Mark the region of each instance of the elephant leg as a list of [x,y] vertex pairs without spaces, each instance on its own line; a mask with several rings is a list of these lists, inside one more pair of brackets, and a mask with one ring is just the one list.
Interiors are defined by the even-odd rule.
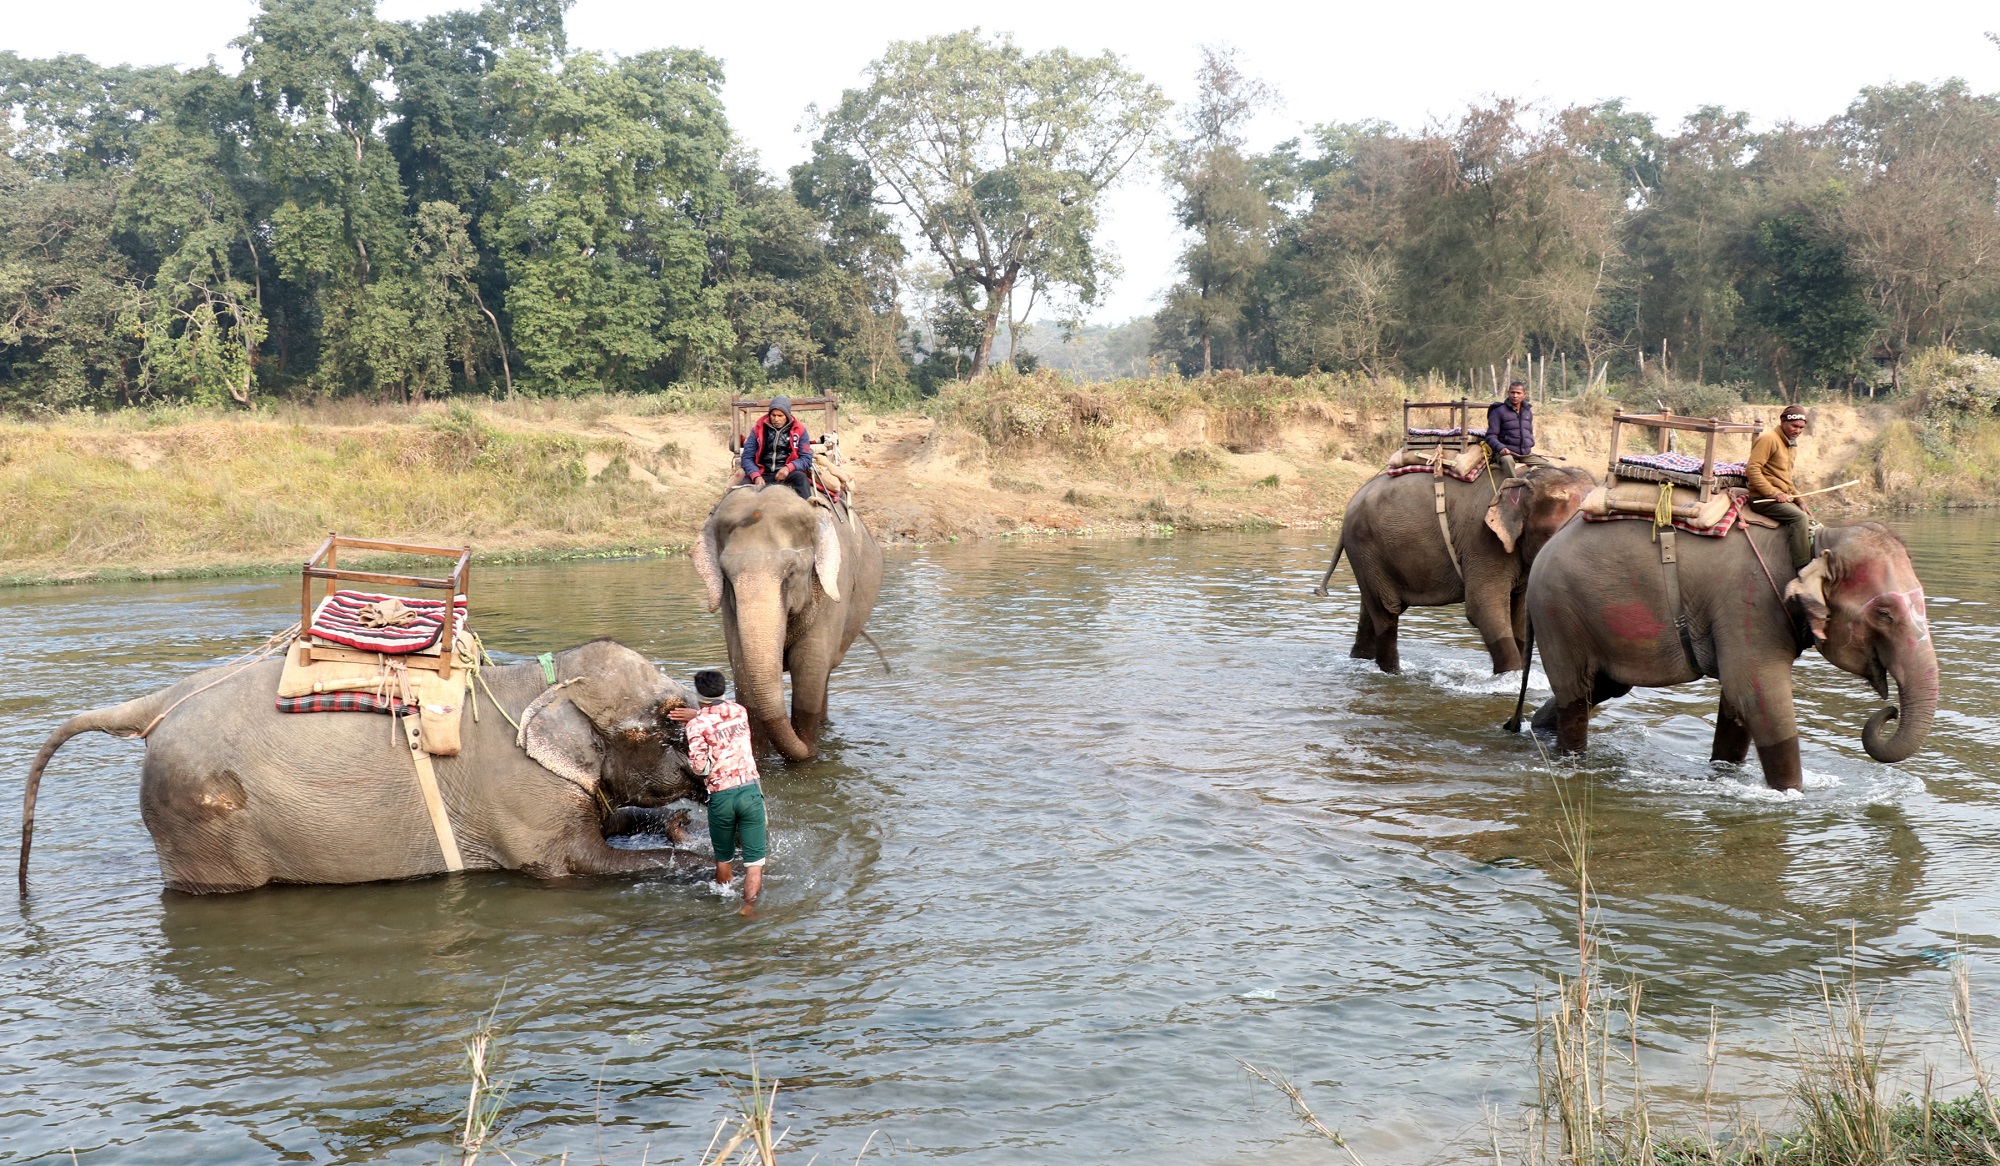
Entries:
[[1756,746],[1767,784],[1770,788],[1782,790],[1802,790],[1802,768],[1798,737],[1792,736],[1774,744]]
[[1364,617],[1371,621],[1374,631],[1373,657],[1380,671],[1391,674],[1400,673],[1400,657],[1397,637],[1400,610],[1394,610],[1371,594],[1363,594]]
[[1740,765],[1746,759],[1752,740],[1750,727],[1735,709],[1726,692],[1720,701],[1710,760]]
[[1377,630],[1368,604],[1364,602],[1361,607],[1354,642],[1350,652],[1350,658],[1371,660],[1376,656]]
[[794,732],[816,752],[827,716],[830,672],[838,660],[840,646],[837,638],[843,620],[835,613],[828,616],[786,654],[786,667],[792,679],[791,722]]
[[1558,725],[1558,706],[1556,700],[1552,697],[1545,700],[1537,709],[1533,715],[1531,725],[1536,731],[1547,732],[1554,732]]
[[1559,705],[1556,711],[1557,745],[1560,753],[1581,754],[1587,749],[1590,702],[1580,700]]
[[678,849],[625,849],[608,846],[600,839],[583,839],[572,849],[562,870],[552,871],[529,866],[528,873],[543,877],[613,875],[633,874],[657,871],[706,877],[711,871],[712,861],[704,856]]
[[602,829],[603,837],[613,837],[634,834],[663,834],[676,844],[686,841],[689,836],[687,825],[692,813],[684,809],[669,813],[663,809],[643,807],[620,807],[605,819]]
[[1522,665],[1522,646],[1516,639],[1510,601],[1506,594],[1484,591],[1468,595],[1466,607],[1468,621],[1479,630],[1490,657],[1495,675],[1521,670]]

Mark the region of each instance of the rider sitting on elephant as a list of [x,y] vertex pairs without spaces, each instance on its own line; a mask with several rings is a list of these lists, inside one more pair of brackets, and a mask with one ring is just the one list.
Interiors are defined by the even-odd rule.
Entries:
[[790,397],[780,396],[772,400],[769,412],[759,423],[753,424],[743,443],[740,462],[743,475],[753,485],[761,487],[767,480],[791,486],[802,498],[810,502],[813,495],[811,476],[813,456],[809,436],[804,425],[793,417]]
[[1485,439],[1508,477],[1519,477],[1519,463],[1528,463],[1535,443],[1532,407],[1527,401],[1527,391],[1524,382],[1516,380],[1509,384],[1505,400],[1489,406]]
[[1751,500],[1757,505],[1757,512],[1784,525],[1793,567],[1800,570],[1812,560],[1811,537],[1812,515],[1796,501],[1792,474],[1798,441],[1807,424],[1808,414],[1802,406],[1789,405],[1782,411],[1779,428],[1762,433],[1755,441],[1745,467]]

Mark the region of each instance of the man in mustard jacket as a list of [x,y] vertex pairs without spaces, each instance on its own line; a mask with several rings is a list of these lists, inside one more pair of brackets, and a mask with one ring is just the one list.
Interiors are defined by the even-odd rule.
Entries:
[[1807,424],[1808,416],[1803,406],[1789,405],[1783,409],[1778,428],[1762,433],[1754,442],[1746,467],[1750,497],[1758,513],[1784,524],[1794,570],[1801,569],[1811,561],[1811,514],[1797,502],[1793,473],[1798,442]]

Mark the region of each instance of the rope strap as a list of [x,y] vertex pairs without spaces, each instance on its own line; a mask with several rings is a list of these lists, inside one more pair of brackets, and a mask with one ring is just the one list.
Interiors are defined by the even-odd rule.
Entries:
[[456,872],[464,870],[464,862],[442,798],[431,757],[421,746],[420,714],[412,713],[402,718],[405,735],[416,773],[418,785],[447,870]]
[[1447,513],[1444,483],[1442,475],[1434,475],[1434,494],[1436,515],[1445,548],[1455,571],[1463,581],[1464,573],[1450,531]]
[[1669,525],[1657,531],[1664,574],[1667,607],[1676,628],[1678,639],[1686,661],[1698,677],[1707,675],[1696,653],[1683,603],[1678,580],[1676,530]]

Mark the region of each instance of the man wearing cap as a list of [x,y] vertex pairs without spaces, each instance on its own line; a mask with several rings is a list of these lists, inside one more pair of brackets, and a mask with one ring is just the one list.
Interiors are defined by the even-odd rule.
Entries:
[[1515,380],[1509,384],[1505,400],[1489,406],[1485,439],[1508,477],[1518,477],[1520,463],[1528,462],[1535,443],[1532,408],[1528,402],[1526,386],[1521,380]]
[[719,671],[705,670],[693,674],[700,709],[674,708],[668,716],[686,726],[690,769],[703,778],[708,794],[708,823],[716,864],[715,883],[725,888],[732,884],[732,861],[740,844],[745,866],[744,901],[746,914],[759,896],[767,850],[767,829],[765,807],[745,709],[740,704],[724,699],[725,679]]
[[1783,524],[1794,569],[1801,569],[1811,561],[1811,514],[1797,502],[1793,474],[1798,441],[1807,424],[1808,416],[1803,406],[1789,405],[1782,411],[1778,428],[1761,433],[1754,443],[1746,465],[1750,499],[1756,507],[1756,512]]
[[805,426],[793,417],[790,397],[780,396],[772,400],[767,415],[752,426],[743,443],[740,462],[742,472],[749,483],[760,488],[767,483],[790,485],[805,501],[812,501],[813,491],[810,478],[813,455]]

